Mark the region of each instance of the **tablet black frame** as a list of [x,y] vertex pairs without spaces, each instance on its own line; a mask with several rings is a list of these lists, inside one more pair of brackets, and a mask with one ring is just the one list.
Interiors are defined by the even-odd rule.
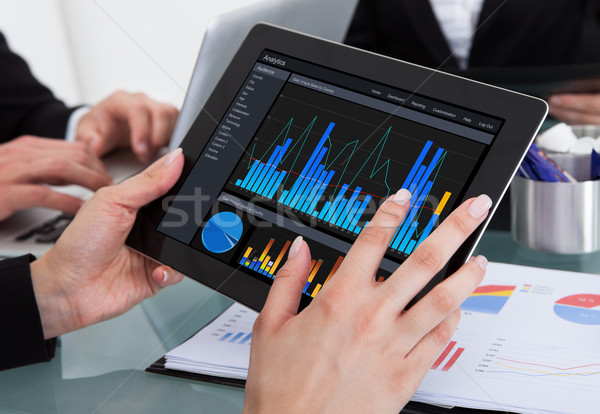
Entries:
[[[181,144],[185,158],[184,170],[179,181],[165,197],[176,194],[248,75],[263,50],[267,49],[333,69],[401,89],[417,92],[422,95],[495,116],[505,120],[478,172],[465,193],[463,200],[484,193],[489,195],[494,203],[492,214],[502,197],[547,113],[547,104],[542,100],[445,73],[277,27],[261,23],[253,28],[233,59]],[[261,310],[271,286],[264,282],[157,231],[156,227],[164,214],[163,197],[142,208],[126,242],[131,248],[190,277],[255,310]],[[490,216],[459,249],[442,272],[438,274],[419,296],[463,264],[472,253],[476,244],[489,221]]]

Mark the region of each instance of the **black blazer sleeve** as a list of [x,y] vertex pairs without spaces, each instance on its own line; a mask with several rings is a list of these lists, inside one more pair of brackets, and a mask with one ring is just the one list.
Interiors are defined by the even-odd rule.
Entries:
[[64,138],[67,124],[69,117],[75,108],[69,108],[61,101],[56,98],[49,89],[36,80],[25,61],[19,56],[10,50],[4,36],[0,32],[0,143],[25,134],[56,138]]
[[56,338],[49,340],[44,340],[43,330],[30,275],[30,262],[35,259],[30,255],[0,261],[0,370],[41,362],[48,361],[55,356]]

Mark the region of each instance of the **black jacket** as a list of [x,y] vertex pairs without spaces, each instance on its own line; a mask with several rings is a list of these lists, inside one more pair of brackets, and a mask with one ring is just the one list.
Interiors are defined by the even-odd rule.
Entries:
[[[484,67],[543,66],[580,63],[600,63],[600,31],[599,0],[485,0],[472,44],[469,63],[469,68]],[[345,40],[347,44],[429,67],[451,69],[458,67],[428,0],[360,0]]]
[[55,98],[51,91],[35,79],[25,61],[9,49],[5,38],[0,32],[0,143],[5,142],[18,136],[27,134],[45,137],[60,138],[64,137],[69,117],[75,108],[69,108],[61,101]]

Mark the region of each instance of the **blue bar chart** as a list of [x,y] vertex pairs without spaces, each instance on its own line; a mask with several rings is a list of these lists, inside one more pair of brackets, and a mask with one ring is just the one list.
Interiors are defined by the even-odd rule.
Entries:
[[[382,200],[390,195],[391,187],[387,182],[390,159],[380,164],[380,158],[391,129],[387,130],[379,142],[371,152],[360,156],[351,172],[347,169],[349,162],[357,152],[358,140],[347,143],[341,152],[354,143],[353,150],[345,164],[336,164],[340,170],[334,168],[328,158],[334,158],[330,136],[336,126],[336,122],[329,122],[323,133],[315,136],[319,138],[310,155],[304,158],[305,162],[294,171],[282,169],[282,163],[297,144],[286,135],[282,140],[278,138],[279,145],[272,144],[260,160],[251,158],[245,173],[234,181],[236,186],[339,228],[358,235],[374,212],[365,213],[373,197]],[[409,190],[412,194],[410,210],[390,244],[390,248],[408,255],[431,233],[452,193],[446,190],[436,207],[431,207],[431,192],[447,152],[444,148],[435,147],[432,140],[426,140],[420,149],[420,153],[405,178],[401,187]],[[373,186],[373,176],[378,173],[382,176],[376,182],[380,185],[379,194],[372,194],[364,183]],[[265,264],[262,259],[254,263],[250,260],[248,266],[261,268]],[[371,173],[363,172],[368,161],[373,163]],[[308,135],[305,131],[301,149],[305,146]],[[382,183],[387,187],[387,194],[381,194]],[[291,120],[282,133],[290,130]],[[340,157],[339,148],[337,154],[336,160]],[[316,118],[308,127],[314,125]],[[332,181],[337,176],[337,182]]]

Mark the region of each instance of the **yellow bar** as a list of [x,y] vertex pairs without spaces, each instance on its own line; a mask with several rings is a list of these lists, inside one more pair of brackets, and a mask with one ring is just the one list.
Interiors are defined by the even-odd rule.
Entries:
[[268,253],[270,249],[274,242],[274,239],[270,239],[269,243],[267,245],[264,250],[259,259],[259,261],[263,261],[266,256]]
[[248,248],[245,253],[244,252],[243,258],[248,258],[252,250],[252,247],[248,247]]
[[450,192],[445,192],[445,193],[437,208],[434,213],[434,215],[440,215],[441,212],[445,206],[451,194]]
[[321,266],[323,262],[323,261],[321,258],[312,269],[312,270],[309,275],[308,282],[310,283],[313,281],[314,277],[318,271]]
[[318,293],[322,286],[321,284],[317,284],[311,295],[311,297],[316,297],[314,296]]
[[288,249],[291,244],[291,241],[287,240],[284,246],[270,270],[270,273],[273,274],[277,268]]
[[329,280],[333,275],[337,271],[343,260],[343,256],[339,256],[333,268],[328,276],[325,281],[324,284],[328,282]]
[[250,260],[247,260],[244,265],[247,266],[249,266],[251,262]]
[[264,270],[268,263],[271,257],[269,256],[267,256],[260,267],[261,270]]

